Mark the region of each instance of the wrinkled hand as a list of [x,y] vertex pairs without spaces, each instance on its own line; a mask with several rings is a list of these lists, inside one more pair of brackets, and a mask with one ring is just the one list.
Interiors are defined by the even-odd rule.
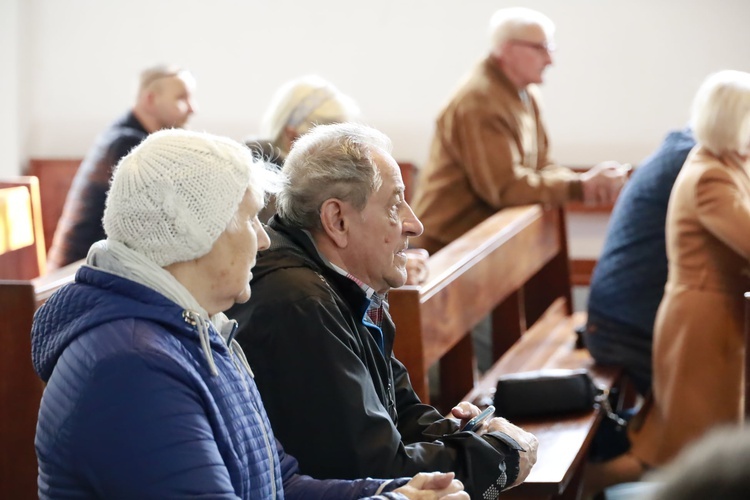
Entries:
[[429,254],[425,249],[417,248],[405,250],[406,260],[406,265],[407,279],[405,284],[410,285],[419,285],[425,282],[428,276],[427,261]]
[[466,401],[462,401],[451,410],[451,414],[456,418],[460,419],[460,424],[459,429],[461,429],[467,424],[469,420],[477,416],[481,411],[478,407],[473,404]]
[[514,439],[525,451],[519,452],[519,474],[517,480],[510,486],[516,486],[524,481],[537,461],[538,439],[532,434],[511,423],[506,418],[498,417],[490,420],[476,432],[482,434],[486,432],[502,432]]
[[470,498],[464,490],[464,485],[458,480],[454,479],[455,476],[453,472],[444,473],[436,472],[431,473],[420,473],[415,476],[405,485],[394,490],[412,500],[435,500],[439,499],[452,500],[470,500]]
[[583,202],[587,205],[600,205],[613,204],[626,181],[631,167],[629,164],[621,164],[611,161],[600,163],[581,175],[583,194]]

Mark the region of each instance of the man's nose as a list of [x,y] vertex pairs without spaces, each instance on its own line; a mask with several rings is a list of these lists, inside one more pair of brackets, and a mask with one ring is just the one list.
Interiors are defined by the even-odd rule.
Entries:
[[405,207],[407,213],[402,225],[403,231],[407,236],[412,237],[416,237],[422,234],[424,229],[423,225],[417,217],[408,203],[404,203]]

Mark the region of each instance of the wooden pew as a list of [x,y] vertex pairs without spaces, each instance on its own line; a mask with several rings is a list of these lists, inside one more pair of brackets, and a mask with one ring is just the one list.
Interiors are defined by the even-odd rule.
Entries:
[[[497,377],[502,374],[547,368],[590,368],[599,385],[610,388],[618,381],[620,370],[596,367],[586,349],[576,349],[574,327],[586,320],[583,313],[573,314],[564,215],[562,209],[546,209],[533,205],[502,210],[432,256],[428,259],[429,278],[425,284],[392,290],[389,295],[390,310],[397,327],[395,354],[405,364],[419,396],[429,401],[427,371],[435,362],[440,364],[440,409],[444,412],[460,400],[470,400],[482,406],[491,401]],[[583,414],[519,423],[540,438],[539,460],[527,482],[505,495],[513,498],[576,498],[584,456],[603,414],[594,409]],[[492,318],[493,359],[499,360],[480,379],[476,372],[470,330],[489,314]]]
[[742,425],[747,426],[750,421],[750,292],[746,292],[744,295],[745,303],[745,326],[744,330],[745,350],[744,391],[744,403],[745,421],[743,421]]
[[42,226],[42,215],[40,193],[38,179],[32,175],[0,179],[0,279],[31,279],[45,273],[46,269],[46,254],[45,241]]
[[81,261],[31,280],[0,280],[0,379],[0,467],[0,498],[15,499],[37,498],[37,464],[34,446],[34,440],[39,403],[44,387],[32,368],[30,334],[34,311],[60,287],[72,281]]
[[67,194],[82,159],[78,158],[68,159],[36,159],[32,158],[29,163],[28,171],[29,175],[36,176],[39,180],[39,187],[41,199],[41,206],[43,207],[42,220],[45,242],[46,242],[45,253],[50,249],[56,227],[62,213]]
[[[427,369],[438,361],[446,368],[441,387],[441,394],[451,402],[466,394],[474,385],[470,330],[492,312],[494,325],[493,360],[497,358],[519,338],[527,321],[531,324],[545,311],[554,298],[563,297],[567,314],[572,312],[566,241],[563,216],[559,210],[543,210],[540,206],[531,205],[502,210],[427,259],[428,279],[422,286],[404,286],[389,293],[390,311],[397,325],[396,355],[409,369],[412,382],[420,397],[428,401]],[[535,294],[524,294],[526,288],[532,288]]]

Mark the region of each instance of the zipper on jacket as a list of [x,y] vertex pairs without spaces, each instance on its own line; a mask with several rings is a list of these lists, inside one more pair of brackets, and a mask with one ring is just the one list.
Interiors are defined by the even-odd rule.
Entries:
[[[275,473],[275,464],[273,451],[265,424],[261,416],[260,411],[251,396],[250,405],[253,410],[255,418],[260,425],[269,460],[272,490],[272,497],[275,499],[277,495]],[[249,384],[243,371],[244,371],[253,378],[252,372],[246,360],[237,360],[237,356],[231,345],[227,345],[226,341],[222,335],[218,335],[226,345],[228,353],[233,365],[237,371],[248,395],[251,395]],[[184,310],[182,315],[185,322],[198,329],[199,338],[203,341],[202,335],[200,331],[201,326],[198,323],[200,317],[192,311]],[[211,353],[205,353],[210,364],[214,364]],[[239,345],[232,337],[231,343]],[[210,346],[206,337],[205,342],[210,350]],[[245,371],[238,364],[245,364]]]

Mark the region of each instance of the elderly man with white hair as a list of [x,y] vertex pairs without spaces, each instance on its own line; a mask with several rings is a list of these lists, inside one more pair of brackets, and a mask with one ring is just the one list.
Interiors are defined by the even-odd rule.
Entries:
[[[285,185],[276,198],[278,211],[269,223],[270,249],[260,252],[252,283],[256,295],[254,301],[234,307],[227,313],[239,321],[238,340],[247,353],[275,433],[300,462],[301,470],[317,477],[396,477],[431,470],[454,471],[472,498],[494,499],[502,490],[525,480],[535,462],[538,442],[534,436],[498,417],[476,431],[462,431],[459,420],[444,417],[434,408],[421,402],[411,386],[406,368],[392,355],[396,329],[388,311],[387,294],[390,288],[404,285],[409,239],[419,235],[423,227],[404,198],[404,184],[398,167],[390,152],[390,140],[379,131],[354,123],[317,126],[297,140],[284,165]],[[465,401],[451,410],[457,419],[467,420],[480,413],[477,407]]]
[[613,162],[602,163],[581,175],[556,164],[549,157],[549,144],[541,113],[537,85],[542,83],[545,70],[552,62],[554,24],[544,14],[525,8],[506,8],[496,12],[490,22],[490,53],[463,82],[438,118],[429,159],[421,172],[413,203],[415,212],[425,225],[424,235],[414,240],[414,244],[435,252],[504,207],[532,203],[559,205],[570,200],[582,200],[591,204],[613,202],[626,177],[626,170]]

